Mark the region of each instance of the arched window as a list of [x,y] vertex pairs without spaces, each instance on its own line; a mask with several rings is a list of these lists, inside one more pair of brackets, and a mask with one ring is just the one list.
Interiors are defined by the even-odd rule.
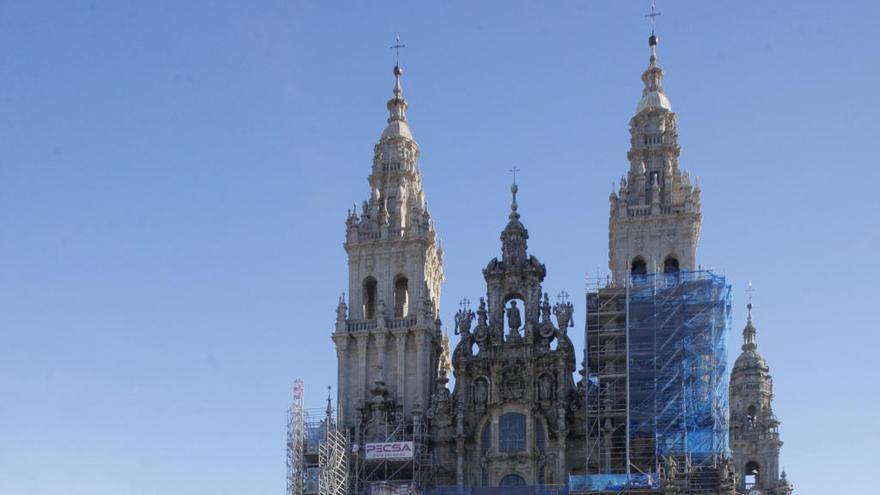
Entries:
[[375,279],[370,277],[364,281],[363,288],[363,309],[364,319],[374,319],[376,315],[375,314],[377,295],[377,283]]
[[500,486],[523,486],[526,484],[524,479],[520,476],[515,474],[509,474],[504,476],[501,481]]
[[677,258],[673,257],[667,257],[664,262],[664,274],[676,274],[680,272],[679,266],[679,262]]
[[636,257],[633,261],[631,265],[631,274],[634,281],[644,281],[646,277],[647,273],[647,265],[644,259],[640,257]]
[[526,415],[519,413],[507,413],[501,415],[499,419],[499,451],[511,453],[524,451],[526,448]]
[[408,316],[408,304],[409,300],[408,289],[408,279],[402,276],[395,279],[394,296],[394,317],[398,318]]
[[760,481],[760,468],[758,463],[754,461],[749,461],[745,466],[744,472],[744,476],[745,488],[748,489],[759,485]]
[[747,423],[749,427],[750,427],[754,426],[756,419],[756,409],[754,405],[750,405],[747,410]]

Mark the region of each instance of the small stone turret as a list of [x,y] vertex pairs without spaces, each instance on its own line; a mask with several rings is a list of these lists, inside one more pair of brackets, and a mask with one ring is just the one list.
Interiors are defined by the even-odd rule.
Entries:
[[791,483],[779,469],[779,455],[782,444],[778,429],[780,423],[772,410],[773,384],[765,358],[757,351],[757,332],[752,319],[752,304],[749,302],[747,322],[743,330],[742,352],[737,359],[732,370],[730,388],[730,441],[737,477],[736,488],[739,492],[766,495],[791,495],[793,488]]

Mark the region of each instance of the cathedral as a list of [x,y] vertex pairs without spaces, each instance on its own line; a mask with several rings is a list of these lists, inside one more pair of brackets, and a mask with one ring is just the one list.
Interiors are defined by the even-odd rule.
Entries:
[[346,440],[345,493],[357,494],[626,493],[792,495],[793,486],[779,466],[779,422],[772,410],[773,386],[767,363],[759,353],[750,303],[741,350],[732,368],[727,367],[727,340],[730,328],[730,287],[722,276],[700,269],[696,258],[701,226],[701,191],[679,167],[678,118],[663,87],[664,72],[657,59],[658,37],[649,37],[649,65],[641,76],[644,88],[630,123],[631,144],[626,172],[610,199],[608,279],[586,293],[585,349],[576,349],[572,342],[574,303],[564,298],[553,303],[541,288],[549,269],[528,248],[529,235],[517,203],[518,185],[512,184],[508,218],[499,220],[501,256],[490,258],[482,270],[486,295],[455,313],[453,346],[439,321],[444,256],[426,201],[418,163],[420,151],[409,126],[399,64],[393,68],[394,83],[387,124],[374,148],[369,197],[347,216],[345,242],[349,272],[348,288],[338,302],[333,339],[338,359],[335,425]]

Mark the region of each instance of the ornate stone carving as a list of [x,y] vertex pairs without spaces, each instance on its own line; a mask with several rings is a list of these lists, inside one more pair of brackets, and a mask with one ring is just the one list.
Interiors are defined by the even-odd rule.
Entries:
[[522,360],[518,359],[513,361],[509,361],[503,366],[501,386],[501,394],[502,398],[508,401],[522,399],[524,395],[524,380],[522,375],[522,371],[524,367]]
[[482,377],[475,379],[474,384],[473,391],[474,403],[477,408],[481,410],[484,410],[488,403],[489,397],[489,390],[488,381]]
[[574,309],[572,303],[565,301],[560,301],[554,306],[553,311],[557,319],[557,322],[559,326],[559,330],[562,335],[566,335],[568,326],[569,328],[574,326],[572,319]]
[[538,383],[538,400],[543,401],[550,401],[554,399],[555,379],[549,374],[545,373],[540,376]]

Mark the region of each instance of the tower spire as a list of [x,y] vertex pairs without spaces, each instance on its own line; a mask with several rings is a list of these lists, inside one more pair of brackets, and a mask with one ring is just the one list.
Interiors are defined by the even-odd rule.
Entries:
[[333,410],[332,405],[331,385],[330,387],[328,384],[327,388],[328,392],[327,401],[327,406],[325,411],[328,422],[332,417]]
[[399,63],[399,50],[407,45],[400,44],[399,35],[395,44],[389,48],[396,50],[396,63],[393,69],[393,73],[395,80],[392,97],[387,103],[387,108],[389,112],[388,125],[382,134],[382,138],[402,137],[412,139],[412,134],[407,122],[406,115],[408,104],[403,96],[401,83],[402,69]]
[[657,54],[657,47],[659,43],[659,38],[656,34],[656,18],[661,15],[656,9],[656,4],[652,1],[650,13],[644,16],[650,19],[651,25],[651,34],[648,39],[650,50],[649,65],[642,75],[642,79],[644,86],[642,97],[637,108],[637,114],[646,109],[659,108],[667,110],[671,110],[671,104],[665,95],[662,83],[664,72],[658,63]]
[[509,170],[513,175],[513,182],[511,186],[512,199],[511,208],[511,212],[509,216],[509,220],[518,220],[520,216],[517,211],[518,205],[516,199],[516,195],[518,191],[518,187],[516,183],[516,173],[522,170],[515,166]]
[[756,329],[753,324],[752,319],[752,310],[753,306],[750,301],[747,305],[748,312],[746,325],[743,331],[743,340],[742,351],[753,351],[757,350],[756,335]]
[[743,332],[743,338],[744,342],[742,348],[743,351],[753,351],[757,349],[756,338],[756,329],[753,324],[752,319],[752,311],[753,307],[752,300],[752,295],[754,291],[751,281],[749,281],[746,291],[748,295],[747,312],[747,322]]

